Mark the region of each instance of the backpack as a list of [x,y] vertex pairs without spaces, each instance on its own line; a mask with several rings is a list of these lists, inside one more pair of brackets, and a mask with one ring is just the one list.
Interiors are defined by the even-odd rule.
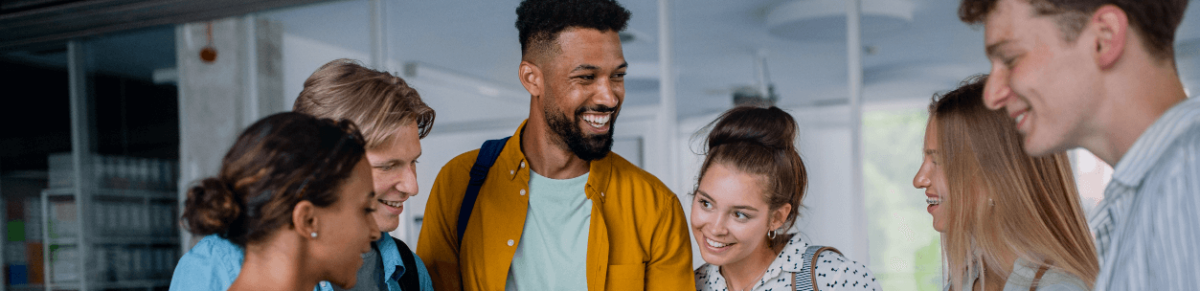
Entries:
[[414,255],[409,247],[403,242],[393,237],[402,260],[406,268],[412,268],[408,270],[399,278],[398,282],[402,290],[411,291],[421,290],[419,283],[419,274],[414,257]]
[[485,181],[488,173],[490,169],[502,151],[506,143],[511,136],[500,139],[490,140],[483,143],[481,147],[475,162],[470,171],[470,180],[463,200],[460,208],[457,226],[457,233],[458,245],[461,249],[464,234],[471,215],[481,187]]

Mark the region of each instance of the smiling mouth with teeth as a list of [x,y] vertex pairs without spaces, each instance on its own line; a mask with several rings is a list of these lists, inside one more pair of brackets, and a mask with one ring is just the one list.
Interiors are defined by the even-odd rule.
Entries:
[[598,128],[606,126],[611,119],[611,114],[607,115],[598,116],[594,115],[582,115],[582,117],[587,123],[593,127]]
[[379,199],[377,200],[382,204],[389,206],[393,208],[401,208],[403,204],[403,202],[397,201],[390,201]]
[[710,246],[714,248],[721,248],[736,244],[737,243],[727,243],[729,244],[717,242],[706,238],[706,243]]
[[927,198],[926,200],[927,204],[932,205],[938,205],[941,203],[941,199],[939,198]]

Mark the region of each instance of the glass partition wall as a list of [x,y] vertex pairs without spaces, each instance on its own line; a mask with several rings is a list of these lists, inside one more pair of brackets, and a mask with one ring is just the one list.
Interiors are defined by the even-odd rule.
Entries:
[[10,52],[0,55],[10,106],[5,106],[4,154],[0,158],[0,193],[4,197],[4,290],[102,290],[115,289],[166,290],[176,260],[180,257],[177,186],[179,147],[179,119],[174,74],[174,27],[166,26],[77,39],[44,49]]
[[0,84],[6,91],[6,106],[0,106],[0,116],[5,124],[0,145],[0,198],[4,239],[0,241],[3,246],[3,290],[39,290],[44,288],[44,231],[46,220],[42,212],[41,192],[49,187],[50,169],[55,167],[52,155],[71,152],[71,120],[66,62],[66,45],[60,44],[34,49],[0,54]]

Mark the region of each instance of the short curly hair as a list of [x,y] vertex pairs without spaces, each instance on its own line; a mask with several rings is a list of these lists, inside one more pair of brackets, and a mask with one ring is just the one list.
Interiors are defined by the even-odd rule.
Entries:
[[614,0],[525,0],[520,3],[516,10],[517,18],[515,25],[519,32],[522,56],[530,54],[532,49],[548,51],[556,49],[554,42],[560,32],[569,28],[589,28],[601,31],[614,31],[619,32],[625,29],[632,13]]
[[[1132,27],[1143,35],[1143,42],[1151,54],[1160,59],[1174,59],[1173,45],[1177,29],[1181,23],[1188,5],[1188,0],[1022,0],[1030,3],[1039,16],[1052,16],[1058,25],[1064,39],[1073,43],[1092,15],[1102,5],[1115,5],[1126,13]],[[1000,0],[962,0],[958,12],[960,19],[969,24],[978,24],[984,22]]]

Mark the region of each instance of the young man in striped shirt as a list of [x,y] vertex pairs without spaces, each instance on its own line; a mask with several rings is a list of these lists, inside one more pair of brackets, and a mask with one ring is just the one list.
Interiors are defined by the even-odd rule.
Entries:
[[983,95],[989,108],[1006,110],[1024,137],[1024,149],[1034,156],[1080,147],[1087,149],[1115,168],[1103,202],[1089,218],[1102,264],[1095,290],[1193,290],[1200,287],[1200,202],[1200,100],[1188,99],[1176,70],[1173,48],[1174,36],[1185,12],[1188,0],[963,0],[958,14],[964,22],[984,25],[986,53],[993,67]]

